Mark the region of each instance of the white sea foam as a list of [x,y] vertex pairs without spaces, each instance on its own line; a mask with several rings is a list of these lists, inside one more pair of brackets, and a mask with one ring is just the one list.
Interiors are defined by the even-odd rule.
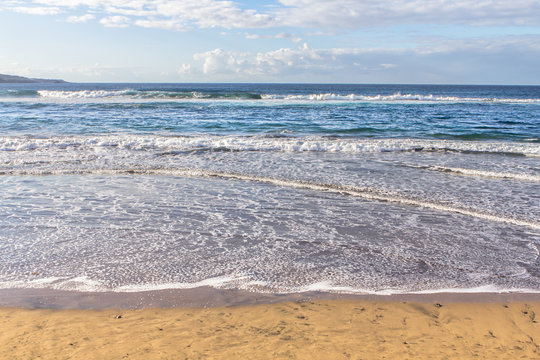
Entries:
[[349,286],[336,285],[329,281],[319,281],[321,282],[314,283],[297,288],[293,289],[289,289],[290,292],[297,292],[301,293],[306,292],[322,292],[333,293],[356,294],[365,294],[372,295],[376,294],[383,295],[389,295],[393,294],[397,290],[391,290],[391,289],[380,291],[358,288],[353,287]]
[[127,285],[118,287],[113,289],[114,292],[138,292],[153,291],[169,289],[191,289],[201,287],[205,287],[222,288],[240,283],[247,278],[243,276],[238,277],[230,276],[224,276],[222,277],[217,277],[205,279],[197,282],[187,283],[165,283],[155,284],[133,285]]
[[[441,95],[405,93],[398,92],[393,94],[385,94],[367,95],[351,93],[347,94],[325,93],[299,94],[261,94],[260,99],[265,100],[274,101],[278,100],[285,101],[350,101],[373,102],[399,102],[403,101],[408,102],[439,102],[504,103],[540,103],[540,98],[502,98],[445,96]],[[191,99],[198,100],[234,100],[236,95],[224,93],[221,96],[213,94],[194,91],[177,92],[173,91],[143,91],[131,89],[125,89],[121,90],[78,90],[74,91],[62,90],[38,90],[37,93],[41,98],[58,99],[101,99],[108,98],[149,99],[187,100]],[[249,101],[258,100],[260,96],[244,96],[249,94],[239,93],[235,99]]]
[[513,173],[505,172],[499,172],[471,169],[450,167],[438,166],[431,166],[426,169],[437,171],[455,174],[460,175],[481,177],[503,179],[508,179],[524,181],[535,182],[540,182],[540,175],[526,174]]
[[350,138],[332,139],[321,137],[289,138],[281,138],[258,136],[218,136],[206,135],[183,137],[151,135],[140,135],[118,134],[117,135],[87,136],[78,135],[70,136],[54,136],[46,138],[37,138],[25,136],[0,136],[0,151],[42,151],[76,149],[80,151],[104,148],[113,148],[129,150],[181,151],[200,150],[262,151],[301,152],[360,153],[403,151],[448,151],[514,154],[530,156],[540,156],[540,144],[534,143],[517,143],[493,141],[489,142],[474,142],[447,140],[399,139],[354,139]]
[[252,175],[246,174],[221,172],[187,168],[183,169],[172,168],[174,169],[109,169],[45,170],[35,169],[4,172],[13,175],[55,175],[78,174],[101,174],[105,175],[124,174],[163,175],[170,175],[186,177],[216,177],[246,181],[262,182],[280,186],[344,194],[362,198],[371,201],[378,201],[394,203],[410,206],[417,206],[433,210],[455,213],[495,222],[506,223],[540,230],[540,223],[501,215],[483,212],[472,208],[466,208],[437,202],[432,200],[413,198],[394,192],[373,188],[320,183]]
[[372,290],[364,288],[358,288],[347,286],[336,285],[328,281],[323,281],[304,286],[296,289],[290,289],[289,292],[316,292],[339,293],[347,294],[370,295],[380,295],[384,296],[412,294],[422,294],[457,293],[468,293],[472,294],[483,293],[540,293],[540,290],[521,288],[505,288],[493,285],[486,285],[468,288],[440,288],[415,291],[406,290],[395,288],[390,288],[381,290],[377,289]]
[[[509,217],[481,212],[474,209],[462,208],[423,199],[419,199],[409,198],[399,194],[370,188],[362,188],[354,186],[344,186],[329,184],[323,184],[291,180],[248,175],[217,172],[189,169],[182,172],[191,176],[215,176],[250,181],[256,181],[270,183],[275,185],[299,188],[304,188],[319,191],[325,191],[341,193],[363,198],[368,200],[383,201],[404,204],[402,205],[418,206],[434,210],[451,212],[474,217],[490,221],[500,222],[540,229],[540,223],[533,222]],[[159,173],[164,170],[158,170]]]
[[251,280],[246,276],[224,276],[218,277],[210,278],[195,282],[174,282],[166,283],[144,284],[139,284],[125,285],[110,289],[109,291],[121,293],[143,292],[175,289],[176,290],[180,290],[193,289],[201,287],[210,287],[218,289],[225,289],[256,290],[263,292],[270,292],[270,290],[266,288],[266,283],[262,281]]
[[[525,173],[513,173],[506,171],[491,171],[476,169],[464,168],[450,167],[438,165],[431,166],[402,163],[398,165],[412,168],[423,169],[457,175],[488,178],[516,180],[520,181],[535,182],[540,182],[540,175]],[[389,161],[381,161],[387,163]]]
[[79,276],[75,277],[50,277],[26,280],[22,280],[6,281],[0,282],[0,288],[5,289],[18,289],[22,288],[37,289],[48,289],[85,292],[99,292],[108,291],[101,282],[91,279],[86,276]]
[[48,289],[65,291],[88,292],[109,292],[124,293],[147,292],[165,290],[181,290],[194,289],[202,287],[210,287],[218,289],[238,289],[262,293],[275,293],[288,294],[312,292],[363,295],[376,295],[383,296],[412,294],[424,295],[444,293],[469,294],[492,293],[540,293],[540,290],[527,288],[507,288],[489,284],[475,287],[443,288],[434,288],[422,290],[410,290],[402,288],[373,289],[336,284],[330,281],[321,281],[305,285],[291,286],[270,287],[263,281],[252,280],[244,276],[239,277],[229,276],[210,278],[190,283],[162,283],[132,284],[115,287],[107,287],[100,281],[83,276],[76,277],[50,277],[32,280],[21,280],[0,282],[0,289]]
[[47,98],[72,99],[77,98],[81,99],[86,98],[101,98],[114,97],[125,96],[134,92],[130,89],[126,89],[124,90],[111,91],[103,90],[88,90],[72,91],[50,90],[39,90],[37,91],[40,97]]
[[484,285],[476,287],[468,288],[449,288],[433,289],[408,292],[411,294],[426,294],[449,293],[512,293],[540,293],[540,290],[536,289],[522,288],[503,288],[498,286],[492,285]]
[[261,95],[262,99],[283,100],[298,100],[321,101],[329,101],[333,100],[346,101],[385,102],[404,101],[437,102],[484,102],[507,103],[540,103],[540,99],[530,98],[531,99],[511,98],[484,98],[466,97],[444,96],[429,94],[403,94],[400,92],[388,95],[377,94],[379,95],[344,94],[327,93],[292,95],[272,95],[274,94]]

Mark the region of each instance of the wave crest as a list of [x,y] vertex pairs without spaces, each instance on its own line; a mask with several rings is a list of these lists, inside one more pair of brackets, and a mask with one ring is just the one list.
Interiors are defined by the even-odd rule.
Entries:
[[82,151],[92,148],[116,148],[130,150],[152,150],[158,152],[179,151],[260,151],[358,153],[423,151],[427,152],[444,151],[503,154],[540,157],[540,144],[532,143],[463,141],[455,140],[401,139],[370,139],[311,137],[301,137],[235,136],[201,135],[197,136],[173,136],[115,134],[117,135],[94,135],[54,136],[46,138],[39,138],[24,136],[0,136],[0,151],[21,151],[78,149]]
[[484,102],[507,103],[540,103],[540,99],[502,98],[468,97],[444,96],[429,94],[404,94],[398,92],[393,94],[389,94],[365,95],[352,93],[348,94],[322,93],[316,94],[286,95],[262,95],[263,99],[299,100],[322,101],[329,101],[333,100],[348,101],[382,102],[405,101],[432,102]]
[[86,99],[109,98],[144,99],[168,99],[172,100],[179,99],[192,99],[196,100],[201,99],[236,99],[240,100],[261,99],[261,95],[255,93],[245,92],[212,92],[190,91],[182,91],[140,90],[127,89],[114,91],[102,90],[59,91],[47,90],[41,90],[37,91],[40,97],[45,98],[68,99]]
[[447,102],[454,103],[458,102],[473,103],[507,103],[540,104],[540,98],[508,98],[486,97],[469,97],[447,96],[431,94],[405,93],[367,95],[354,93],[345,94],[341,93],[284,94],[262,94],[246,91],[215,91],[193,90],[137,90],[128,88],[121,90],[21,90],[9,90],[0,94],[0,97],[40,97],[46,99],[90,99],[161,100],[258,100],[295,102],[308,101],[321,101],[330,102],[335,101],[348,102],[352,101],[365,102]]

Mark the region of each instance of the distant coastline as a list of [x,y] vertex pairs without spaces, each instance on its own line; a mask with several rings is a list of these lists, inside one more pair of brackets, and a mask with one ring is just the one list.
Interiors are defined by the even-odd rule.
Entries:
[[34,78],[30,78],[19,76],[12,75],[0,74],[0,83],[67,83],[66,81],[59,79],[46,79]]

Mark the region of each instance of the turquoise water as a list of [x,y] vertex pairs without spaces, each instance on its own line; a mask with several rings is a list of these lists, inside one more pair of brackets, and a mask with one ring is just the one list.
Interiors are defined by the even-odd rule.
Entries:
[[0,288],[51,288],[84,291],[128,291],[209,286],[278,293],[315,290],[360,293],[389,293],[473,289],[477,291],[540,291],[540,87],[523,86],[196,84],[1,84],[0,95]]
[[183,135],[191,134],[276,135],[309,135],[375,138],[404,137],[442,139],[539,141],[540,87],[376,86],[328,85],[324,86],[278,85],[139,85],[133,84],[89,85],[67,84],[43,86],[40,90],[24,85],[3,85],[0,90],[2,124],[0,129],[3,133],[22,134],[106,134],[112,132]]

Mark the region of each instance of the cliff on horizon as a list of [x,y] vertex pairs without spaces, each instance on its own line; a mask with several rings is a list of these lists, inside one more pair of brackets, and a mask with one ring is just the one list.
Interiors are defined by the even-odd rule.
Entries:
[[66,83],[66,81],[58,79],[46,79],[34,78],[30,78],[19,76],[12,75],[0,74],[0,83]]

